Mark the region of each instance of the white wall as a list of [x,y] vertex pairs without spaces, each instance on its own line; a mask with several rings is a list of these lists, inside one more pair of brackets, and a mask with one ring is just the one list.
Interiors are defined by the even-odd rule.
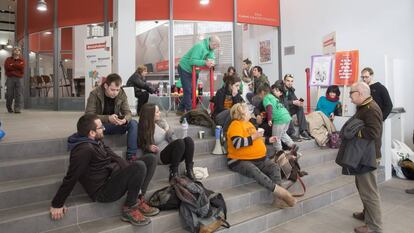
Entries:
[[87,26],[85,25],[79,25],[73,27],[72,41],[73,41],[73,77],[77,78],[81,76],[85,76],[85,48],[84,50],[85,43],[85,39],[86,39],[88,35]]
[[[248,58],[252,61],[252,65],[255,66],[257,65],[262,67],[264,74],[268,76],[270,83],[274,83],[278,78],[278,42],[277,38],[278,32],[277,28],[266,26],[252,25],[248,25],[248,30],[242,32],[242,42],[243,60]],[[259,64],[259,42],[265,40],[271,40],[271,52],[272,62],[265,64]]]
[[[366,66],[373,67],[375,74],[375,79],[381,83],[386,84],[395,106],[404,106],[408,112],[404,115],[405,129],[405,143],[412,145],[412,136],[414,125],[414,104],[410,100],[414,99],[412,76],[414,72],[414,23],[414,1],[410,0],[391,1],[385,0],[370,0],[360,1],[356,0],[340,1],[318,0],[309,1],[291,0],[281,0],[282,47],[289,46],[295,46],[295,55],[282,56],[282,67],[283,73],[292,73],[295,77],[295,85],[298,96],[306,96],[305,68],[310,66],[310,56],[322,53],[322,37],[331,32],[336,31],[337,51],[342,51],[358,49],[359,55],[360,70]],[[389,80],[385,80],[385,56],[389,57],[386,65],[391,67]],[[411,85],[392,85],[404,83]]]

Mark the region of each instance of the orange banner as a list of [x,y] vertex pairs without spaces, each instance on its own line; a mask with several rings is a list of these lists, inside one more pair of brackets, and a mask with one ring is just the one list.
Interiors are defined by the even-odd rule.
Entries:
[[336,52],[335,57],[335,73],[334,84],[337,85],[342,85],[347,86],[351,85],[356,82],[357,82],[359,73],[358,69],[359,65],[359,51],[357,50],[353,50],[355,51],[350,51]]
[[258,1],[244,0],[237,0],[237,22],[240,23],[256,24],[257,25],[280,26],[279,6],[279,0],[262,0]]

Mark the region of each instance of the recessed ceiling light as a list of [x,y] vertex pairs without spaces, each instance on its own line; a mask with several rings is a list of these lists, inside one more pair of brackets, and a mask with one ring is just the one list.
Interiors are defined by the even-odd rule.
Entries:
[[39,0],[37,4],[37,10],[42,11],[47,11],[47,2],[46,4],[45,0]]
[[208,5],[209,4],[209,0],[200,0],[200,4],[203,5]]

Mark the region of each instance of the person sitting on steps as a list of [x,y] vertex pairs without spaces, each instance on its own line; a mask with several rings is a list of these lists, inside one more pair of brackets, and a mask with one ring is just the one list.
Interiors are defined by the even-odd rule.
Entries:
[[186,176],[192,180],[196,180],[193,172],[194,142],[191,137],[186,137],[182,139],[175,139],[173,131],[168,124],[165,119],[161,119],[161,113],[157,105],[147,103],[142,107],[138,127],[140,132],[138,139],[138,143],[142,151],[146,153],[155,153],[159,164],[170,164],[170,169],[169,180],[179,175],[178,172],[179,163],[185,160],[186,170]]
[[[276,207],[283,208],[287,206],[293,207],[297,201],[289,192],[280,185],[282,181],[280,167],[271,160],[266,160],[266,148],[263,137],[263,132],[257,131],[253,124],[249,122],[250,116],[247,105],[244,103],[240,103],[233,106],[230,111],[232,121],[227,132],[228,160],[228,166],[230,169],[243,175],[254,179],[268,190],[274,193],[274,204]],[[276,142],[277,137],[273,136],[268,139],[272,143]]]
[[68,138],[68,147],[71,151],[70,154],[69,167],[62,183],[52,201],[50,209],[51,219],[56,220],[63,218],[68,209],[64,205],[65,201],[72,191],[78,180],[91,200],[105,203],[109,202],[113,202],[119,199],[126,193],[127,194],[122,211],[121,219],[135,225],[148,225],[151,221],[150,216],[155,216],[160,212],[157,208],[151,207],[145,203],[144,196],[149,183],[155,171],[156,163],[156,158],[150,154],[143,156],[138,160],[133,163],[129,163],[119,156],[103,142],[105,128],[97,115],[93,114],[81,116],[77,124],[77,132]]

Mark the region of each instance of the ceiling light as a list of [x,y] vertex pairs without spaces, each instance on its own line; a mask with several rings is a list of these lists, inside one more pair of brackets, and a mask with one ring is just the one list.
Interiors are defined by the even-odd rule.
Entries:
[[200,4],[203,5],[208,5],[209,4],[209,0],[200,0]]
[[6,48],[10,49],[14,47],[13,46],[10,39],[8,39],[8,41],[6,45]]
[[47,11],[47,2],[46,4],[45,0],[39,0],[37,4],[37,10],[42,11]]
[[43,35],[51,35],[53,33],[49,31],[47,31],[43,33],[45,34]]

